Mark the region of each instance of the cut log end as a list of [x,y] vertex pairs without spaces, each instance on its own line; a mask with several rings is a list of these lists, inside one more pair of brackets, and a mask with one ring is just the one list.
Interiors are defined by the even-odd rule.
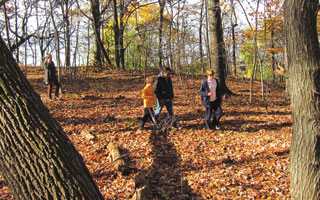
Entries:
[[116,162],[115,163],[114,165],[116,170],[121,171],[122,173],[124,172],[126,167],[125,168],[125,163],[123,159],[121,158],[121,154],[118,147],[114,144],[115,143],[110,142],[107,147],[107,148],[111,155],[112,156],[112,160]]

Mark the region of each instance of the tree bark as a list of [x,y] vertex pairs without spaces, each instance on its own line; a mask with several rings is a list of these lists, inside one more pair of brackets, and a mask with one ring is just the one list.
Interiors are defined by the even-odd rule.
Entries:
[[160,13],[159,20],[159,41],[158,52],[159,64],[159,68],[162,69],[163,67],[163,51],[162,47],[163,43],[162,45],[163,29],[163,24],[164,18],[163,13],[164,15],[164,9],[166,1],[167,0],[158,0],[160,9],[159,15]]
[[120,65],[121,69],[125,70],[125,52],[126,48],[124,46],[124,38],[125,24],[124,20],[126,15],[126,12],[128,7],[129,6],[125,5],[125,1],[121,1],[119,5],[120,14],[119,33],[119,40],[120,50],[119,48],[120,56]]
[[102,59],[101,56],[101,45],[99,39],[100,41],[100,24],[101,26],[100,19],[100,7],[99,0],[91,0],[91,10],[93,21],[93,26],[95,38],[95,45],[94,58],[96,63],[101,64]]
[[120,53],[119,36],[120,38],[119,30],[118,17],[117,4],[117,0],[113,0],[113,15],[114,19],[113,26],[114,35],[115,49],[115,55],[116,65],[117,69],[121,70],[120,61]]
[[40,97],[34,91],[14,60],[1,37],[0,38],[0,144],[0,172],[15,199],[88,199],[97,200],[103,198],[84,163],[82,158],[65,134],[59,124],[53,119],[48,110],[41,101]]
[[225,50],[223,38],[223,32],[222,28],[221,15],[220,4],[219,0],[208,0],[208,5],[209,25],[210,47],[211,61],[211,65],[215,72],[215,76],[219,81],[221,85],[223,93],[232,93],[228,88],[226,85],[225,78],[225,71],[226,67],[225,58]]
[[292,139],[290,155],[290,182],[291,198],[298,200],[313,200],[320,199],[320,170],[319,166],[320,160],[320,96],[320,55],[317,28],[317,11],[318,0],[303,1],[299,0],[285,0],[285,25],[286,47],[288,59],[289,87],[291,99],[293,128],[292,131]]
[[[237,22],[236,12],[235,12],[233,0],[231,0],[232,11],[231,16],[231,25],[232,41],[232,52],[233,68],[233,75],[236,76],[237,74],[237,65],[236,52],[236,48],[235,31],[235,27],[238,25]],[[233,17],[234,15],[234,19]]]
[[65,39],[65,66],[71,66],[71,37],[70,28],[71,30],[70,23],[70,15],[69,0],[64,0],[61,2],[61,6],[63,17],[64,37]]
[[202,33],[203,21],[203,14],[204,16],[203,12],[205,1],[206,0],[201,0],[200,12],[199,25],[199,46],[200,62],[200,67],[203,74],[205,70],[204,64],[203,53]]
[[53,6],[51,1],[49,1],[50,13],[51,19],[54,29],[56,40],[56,63],[58,70],[58,81],[60,86],[59,89],[59,93],[62,93],[61,73],[60,53],[60,40],[59,31],[55,21]]

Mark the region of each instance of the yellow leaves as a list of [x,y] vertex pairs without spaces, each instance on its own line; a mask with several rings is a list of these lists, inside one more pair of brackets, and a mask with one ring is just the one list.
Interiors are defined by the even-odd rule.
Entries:
[[[156,136],[152,134],[151,122],[146,124],[147,129],[137,133],[138,123],[138,118],[143,116],[143,107],[132,107],[133,102],[139,97],[144,86],[142,79],[134,79],[125,72],[109,72],[98,75],[82,82],[78,86],[65,84],[64,89],[66,93],[59,102],[45,101],[51,112],[63,128],[84,159],[88,168],[92,172],[100,190],[106,199],[128,199],[132,196],[134,189],[134,176],[139,172],[145,172],[153,185],[153,192],[155,196],[173,199],[192,199],[194,194],[203,199],[289,199],[289,171],[288,173],[291,129],[291,119],[289,103],[281,98],[284,91],[276,87],[268,97],[269,107],[269,115],[265,114],[264,109],[261,105],[260,90],[260,85],[254,84],[254,93],[257,103],[250,105],[247,98],[249,91],[249,82],[232,77],[227,84],[237,95],[225,100],[223,107],[225,114],[221,120],[222,130],[209,132],[204,129],[204,112],[202,106],[191,101],[186,102],[186,91],[191,100],[200,99],[197,92],[203,78],[190,78],[180,83],[177,78],[173,79],[176,98],[174,108],[177,118],[183,129]],[[110,142],[117,143],[131,170],[127,176],[120,175],[115,172],[112,164],[104,169],[99,173],[94,173],[103,166],[113,161],[105,145]],[[37,85],[38,76],[32,82],[39,94],[45,94],[45,85]],[[84,130],[89,130],[96,138],[92,140],[85,139],[85,136],[80,134]],[[188,87],[182,87],[187,81]],[[162,113],[166,117],[166,109]]]
[[130,16],[129,21],[131,24],[135,24],[135,23],[143,25],[144,24],[148,24],[151,22],[156,22],[158,18],[159,14],[159,6],[158,8],[157,4],[148,4],[146,5],[140,5],[140,7],[136,9],[136,8],[137,7],[130,7],[129,10],[133,10],[135,9],[137,10],[135,12],[137,13]]
[[284,48],[266,48],[267,51],[271,53],[273,53],[284,52]]

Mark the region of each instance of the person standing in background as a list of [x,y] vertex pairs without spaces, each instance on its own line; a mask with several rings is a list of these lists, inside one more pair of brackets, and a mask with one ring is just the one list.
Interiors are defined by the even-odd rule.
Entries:
[[44,80],[45,84],[48,84],[47,94],[49,99],[52,99],[52,90],[54,84],[56,86],[55,97],[57,99],[59,99],[59,90],[60,86],[58,80],[58,78],[56,74],[56,68],[54,63],[52,60],[52,55],[50,54],[49,53],[46,57],[46,59],[44,65],[45,74],[44,75]]

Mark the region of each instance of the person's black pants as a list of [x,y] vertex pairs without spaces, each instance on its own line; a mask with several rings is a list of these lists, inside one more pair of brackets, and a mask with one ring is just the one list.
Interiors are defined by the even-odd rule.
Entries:
[[[219,124],[220,119],[222,116],[223,111],[219,102],[217,100],[215,101],[210,102],[210,106],[209,107],[205,107],[205,124],[208,129],[212,129],[213,128]],[[211,117],[213,116],[212,123],[211,121]]]
[[48,94],[48,96],[51,100],[52,98],[52,94],[51,96],[53,85],[54,85],[56,86],[55,97],[58,97],[59,95],[59,90],[60,86],[58,80],[55,80],[49,83],[48,84],[48,92],[47,90]]
[[155,126],[156,124],[156,122],[154,113],[153,108],[144,108],[144,115],[141,122],[140,127],[144,127],[144,125],[147,121],[149,118],[153,123]]

